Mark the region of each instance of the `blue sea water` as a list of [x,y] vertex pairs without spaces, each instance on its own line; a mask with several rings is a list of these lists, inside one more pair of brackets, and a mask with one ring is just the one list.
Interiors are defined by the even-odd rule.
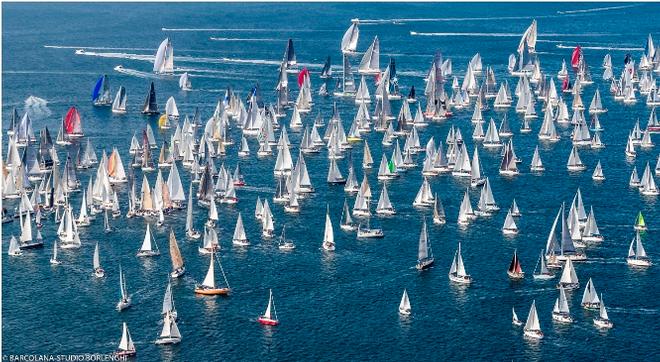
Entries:
[[[654,166],[658,149],[641,150],[633,163],[624,157],[626,136],[638,118],[644,127],[650,111],[642,100],[630,107],[614,101],[600,75],[603,56],[610,52],[617,75],[628,51],[638,60],[649,32],[660,42],[659,4],[538,3],[458,4],[320,4],[210,4],[149,3],[43,4],[3,4],[2,97],[3,130],[13,106],[21,111],[30,95],[46,99],[50,112],[35,115],[35,131],[47,125],[54,136],[62,115],[73,104],[81,111],[85,135],[100,151],[117,147],[127,168],[129,163],[128,148],[133,133],[151,123],[159,143],[170,133],[157,131],[157,120],[138,114],[151,79],[155,82],[160,108],[173,95],[182,113],[191,114],[198,106],[206,120],[229,85],[243,97],[258,80],[267,101],[273,100],[279,62],[288,38],[294,41],[298,61],[313,70],[312,87],[322,84],[317,75],[327,55],[340,65],[339,43],[352,17],[364,19],[358,49],[363,51],[377,34],[381,45],[381,64],[394,57],[404,94],[411,85],[423,90],[424,78],[436,50],[453,60],[455,74],[462,75],[476,51],[495,70],[498,82],[508,78],[512,88],[517,81],[506,73],[507,56],[516,49],[520,36],[534,17],[538,20],[539,38],[537,48],[544,72],[554,76],[575,45],[582,45],[596,82],[582,94],[587,105],[597,87],[609,112],[601,116],[605,149],[579,151],[589,170],[570,175],[564,167],[570,151],[570,128],[558,128],[563,140],[556,144],[540,144],[536,136],[542,119],[532,122],[532,134],[519,134],[521,118],[509,110],[517,155],[523,159],[521,175],[509,179],[498,175],[500,154],[480,148],[483,170],[503,211],[489,218],[480,218],[464,231],[455,224],[466,182],[449,176],[434,177],[430,183],[445,205],[448,221],[445,226],[428,225],[437,266],[420,274],[414,267],[422,218],[431,214],[411,207],[422,178],[418,168],[387,184],[391,199],[399,214],[394,217],[371,219],[386,232],[383,240],[365,241],[339,229],[338,222],[345,195],[343,188],[325,183],[328,161],[325,152],[305,157],[316,192],[302,202],[299,216],[284,213],[281,206],[273,206],[277,235],[284,224],[298,248],[290,253],[279,252],[273,241],[260,240],[260,226],[253,216],[256,197],[271,198],[274,192],[273,158],[240,160],[249,188],[238,190],[239,205],[219,207],[221,259],[233,292],[229,298],[198,297],[193,294],[194,282],[202,280],[209,262],[184,235],[184,212],[167,216],[165,227],[153,229],[164,255],[147,261],[134,257],[144,235],[145,221],[140,218],[111,220],[116,232],[104,235],[101,219],[82,231],[82,249],[61,252],[62,266],[52,267],[48,262],[57,227],[51,218],[42,229],[47,247],[16,258],[5,255],[9,237],[20,233],[18,222],[2,225],[2,353],[104,353],[114,351],[121,335],[121,321],[127,321],[141,360],[539,360],[622,359],[657,360],[660,316],[659,268],[631,269],[624,263],[636,213],[642,210],[650,227],[643,240],[650,257],[659,261],[657,198],[647,198],[627,186],[633,165],[641,172],[648,160]],[[605,242],[586,250],[589,260],[575,266],[582,285],[591,277],[603,296],[615,328],[599,332],[590,320],[596,315],[580,308],[581,290],[568,293],[574,324],[560,326],[550,320],[558,281],[534,282],[530,276],[561,202],[570,202],[579,186],[587,206],[592,205]],[[189,272],[172,284],[183,342],[167,347],[152,344],[161,328],[160,308],[170,266],[166,245],[170,226],[175,230]],[[169,36],[174,44],[175,66],[192,74],[193,92],[179,91],[176,77],[151,77],[152,63],[138,58],[153,55],[160,41]],[[129,113],[120,117],[92,106],[89,97],[98,75],[108,74],[113,92],[121,84],[128,89]],[[452,124],[460,128],[472,154],[470,110],[462,110],[446,121],[432,123],[421,135],[423,145],[432,136],[443,141]],[[510,324],[512,305],[523,319],[535,298],[545,339],[534,343],[522,337],[522,330]],[[316,103],[305,123],[310,123],[319,109],[327,120],[336,99],[346,130],[357,110],[352,100],[314,97]],[[449,283],[447,272],[459,240],[467,270],[475,280],[469,288],[457,288]],[[499,230],[514,196],[521,209],[520,234],[510,239]],[[281,325],[266,329],[255,321],[267,304],[268,289],[272,287]],[[330,206],[338,246],[334,254],[321,251],[326,203]],[[120,314],[114,308],[119,296],[118,270],[120,261],[135,305]],[[253,245],[242,251],[231,246],[231,236],[239,210]],[[511,282],[505,273],[515,248],[529,277],[520,282]],[[91,275],[93,247],[98,240],[107,277],[99,281]],[[540,175],[528,173],[532,152],[538,143],[547,171]],[[380,145],[382,135],[373,132],[367,137],[375,160],[393,151]],[[404,287],[409,291],[413,314],[402,320],[396,310]],[[236,145],[229,148],[227,158],[215,161],[232,169],[237,164]],[[600,159],[607,179],[601,183],[592,182],[591,172]],[[366,172],[375,195],[381,188],[374,170]],[[352,150],[360,181],[362,146]],[[195,208],[196,225],[200,230],[207,210]],[[295,159],[301,134],[289,133]],[[127,208],[127,187],[119,187],[123,213]],[[113,71],[117,64],[139,72],[130,75]],[[95,171],[79,172],[84,186]],[[483,116],[500,120],[503,115],[490,110]],[[189,172],[179,167],[187,191]],[[73,54],[79,48],[99,56]],[[230,132],[237,141],[241,132],[234,126]],[[81,195],[75,195],[72,203],[77,211]],[[345,174],[348,161],[340,161],[340,167]],[[16,201],[5,201],[5,207],[14,208]],[[256,141],[250,138],[250,148],[256,152]],[[412,36],[410,31],[435,35]],[[479,192],[471,191],[475,205]],[[156,174],[147,175],[153,185]]]

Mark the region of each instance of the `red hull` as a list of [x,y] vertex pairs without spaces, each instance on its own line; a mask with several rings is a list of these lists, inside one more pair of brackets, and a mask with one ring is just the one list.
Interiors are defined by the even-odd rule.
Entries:
[[276,320],[260,317],[258,320],[260,324],[264,325],[275,326],[279,324],[280,323]]

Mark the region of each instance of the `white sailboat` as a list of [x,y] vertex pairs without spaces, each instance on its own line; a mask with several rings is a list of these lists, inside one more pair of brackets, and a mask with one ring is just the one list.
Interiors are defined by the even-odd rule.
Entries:
[[187,72],[184,72],[179,79],[179,85],[180,89],[184,91],[188,91],[192,90],[192,85],[190,79],[190,78]]
[[542,250],[538,261],[535,267],[533,274],[533,278],[536,280],[548,280],[554,278],[555,275],[548,268],[546,264],[545,254],[545,250]]
[[450,281],[460,284],[468,284],[472,283],[472,279],[470,275],[466,273],[461,252],[461,242],[458,243],[458,248],[454,256],[452,264],[449,273],[449,277]]
[[232,240],[233,245],[240,246],[246,246],[250,245],[249,239],[247,238],[244,227],[242,218],[242,214],[239,212]]
[[596,181],[601,181],[605,180],[605,176],[604,176],[600,160],[599,160],[596,166],[592,175],[592,179]]
[[12,235],[8,249],[8,255],[11,256],[20,256],[22,255],[22,251],[21,251],[19,246],[18,241],[15,236]]
[[516,312],[514,307],[512,307],[512,324],[516,326],[520,326],[523,325],[523,322],[519,320],[519,319]]
[[93,262],[94,274],[97,278],[101,278],[105,276],[105,272],[103,268],[101,267],[100,262],[99,243],[98,245],[98,241],[95,246],[93,258]]
[[172,44],[170,38],[167,38],[161,42],[157,51],[154,62],[153,72],[157,74],[173,74],[174,69],[173,62],[173,49]]
[[526,323],[524,327],[524,336],[531,338],[537,339],[541,339],[545,336],[541,330],[537,312],[535,304],[535,299],[530,308]]
[[574,268],[573,264],[572,259],[568,258],[565,263],[563,269],[561,278],[558,284],[557,283],[557,288],[563,288],[569,290],[571,290],[579,288],[579,281]]
[[53,245],[53,254],[51,258],[50,259],[50,264],[53,265],[60,265],[61,263],[62,262],[57,259],[58,253],[58,251],[57,242],[54,242]]
[[160,252],[154,238],[153,237],[150,228],[150,224],[147,223],[147,226],[144,239],[140,249],[137,254],[138,257],[149,257],[156,256],[160,255]]
[[586,309],[595,309],[595,310],[599,309],[601,304],[600,300],[593,283],[592,279],[590,278],[586,285],[581,302],[582,307]]
[[602,293],[600,299],[601,301],[599,309],[599,316],[593,319],[594,323],[597,327],[605,329],[609,329],[613,327],[613,323],[610,320],[608,316],[607,311],[603,302]]
[[117,350],[115,353],[116,356],[123,358],[131,357],[136,355],[136,349],[127,326],[126,322],[123,322],[122,329],[122,336]]
[[556,300],[553,308],[552,315],[553,320],[562,323],[572,323],[573,321],[572,317],[570,316],[570,312],[568,302],[563,288],[559,288],[559,296]]
[[630,247],[629,245],[628,255],[626,260],[628,265],[634,266],[645,267],[651,266],[652,264],[651,260],[648,256],[646,252],[642,243],[639,230],[636,230],[635,238],[631,242]]
[[408,294],[406,289],[404,289],[402,297],[399,306],[398,311],[399,309],[399,314],[403,316],[407,316],[411,314],[411,307]]
[[324,235],[322,246],[324,250],[329,251],[334,251],[335,249],[334,232],[332,222],[330,218],[329,211],[329,205],[327,208]]
[[286,225],[284,225],[282,231],[282,233],[279,239],[278,244],[278,248],[281,250],[285,251],[289,251],[295,249],[295,245],[291,240],[286,238],[285,229],[286,229]]
[[126,283],[126,278],[121,266],[120,264],[120,272],[119,276],[120,286],[120,295],[121,293],[120,299],[115,308],[119,311],[121,311],[131,306],[131,297],[127,290]]
[[160,335],[154,344],[178,344],[181,340],[181,335],[177,325],[175,319],[170,312],[165,314],[163,321],[163,327]]

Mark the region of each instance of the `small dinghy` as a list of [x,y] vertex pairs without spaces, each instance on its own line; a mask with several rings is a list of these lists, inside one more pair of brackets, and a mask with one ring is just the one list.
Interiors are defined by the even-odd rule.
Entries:
[[402,297],[399,306],[399,314],[403,316],[409,316],[411,313],[411,307],[408,294],[406,289],[404,289]]
[[323,249],[327,251],[334,251],[335,247],[334,234],[332,222],[329,215],[329,205],[326,212],[326,218],[324,236],[322,244]]
[[263,325],[274,326],[279,324],[273,298],[272,289],[269,289],[269,301],[265,313],[258,318],[259,323]]

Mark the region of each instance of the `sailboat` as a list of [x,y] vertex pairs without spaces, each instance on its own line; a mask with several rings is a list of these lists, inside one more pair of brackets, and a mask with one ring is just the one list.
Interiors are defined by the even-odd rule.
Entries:
[[535,304],[535,299],[531,306],[524,329],[524,335],[527,337],[537,339],[542,339],[544,335],[541,330],[537,312]]
[[169,37],[164,40],[160,44],[155,57],[153,69],[153,72],[157,74],[173,74],[174,69],[173,64],[173,49],[171,41]]
[[454,256],[452,264],[449,273],[449,277],[450,281],[460,284],[469,284],[473,281],[470,275],[466,273],[461,253],[461,242],[458,243],[458,248]]
[[416,267],[416,269],[421,270],[426,269],[430,267],[434,264],[434,259],[428,235],[425,218],[423,222],[418,244],[418,257]]
[[512,215],[511,210],[509,210],[505,219],[504,226],[503,224],[502,230],[503,234],[508,235],[517,235],[518,233],[518,228]]
[[515,308],[516,307],[512,307],[512,324],[516,326],[520,326],[523,325],[523,322],[519,320],[519,319],[516,313]]
[[259,316],[258,320],[260,324],[265,325],[271,326],[275,326],[279,324],[273,298],[272,289],[269,289],[269,300],[267,308],[263,315]]
[[226,287],[220,288],[216,286],[215,279],[215,269],[214,267],[216,258],[215,253],[212,253],[210,257],[210,263],[209,268],[205,277],[202,283],[196,285],[194,290],[196,294],[207,295],[228,295],[230,291],[230,288],[225,274],[219,259],[217,261],[221,271]]
[[109,90],[107,75],[103,75],[99,77],[96,83],[92,93],[92,101],[94,106],[110,106],[112,103],[112,99],[110,95],[110,88]]
[[340,228],[345,231],[356,231],[357,227],[353,221],[348,206],[347,200],[345,199],[341,217],[340,220]]
[[126,108],[127,98],[126,89],[122,86],[120,86],[118,90],[112,103],[112,113],[115,113],[122,114],[126,113]]
[[599,316],[593,319],[594,323],[597,327],[605,329],[609,329],[613,327],[613,323],[610,320],[608,316],[607,311],[603,302],[602,293],[601,296],[600,300],[601,300],[599,311]]
[[434,198],[433,219],[433,223],[438,225],[442,225],[446,223],[446,217],[445,213],[444,208],[441,201],[436,193],[435,197]]
[[406,289],[404,289],[402,297],[399,306],[399,314],[403,316],[407,316],[411,314],[411,307],[408,294]]
[[332,57],[328,56],[321,71],[320,78],[325,79],[333,78],[332,77],[331,58]]
[[509,267],[507,273],[509,277],[510,278],[516,280],[523,279],[525,274],[522,270],[520,262],[517,255],[517,249],[516,249],[513,256]]
[[187,72],[184,72],[179,79],[179,85],[180,89],[184,91],[188,91],[192,90],[192,85],[190,79],[190,78]]
[[634,230],[639,231],[643,231],[647,230],[647,226],[644,219],[642,212],[640,211],[637,216],[634,227]]
[[628,265],[635,266],[647,267],[652,265],[651,259],[647,255],[641,240],[640,234],[639,230],[637,230],[634,238],[631,242],[629,248],[628,255],[626,260]]
[[134,356],[136,355],[136,349],[127,326],[126,322],[123,322],[122,331],[122,336],[117,350],[115,353],[116,356],[123,358]]
[[546,264],[545,254],[545,250],[542,250],[538,261],[535,267],[533,274],[533,278],[536,280],[548,280],[554,278],[555,275],[548,268]]
[[600,160],[599,160],[594,171],[592,175],[592,179],[596,181],[601,181],[605,180]]
[[120,264],[120,272],[119,276],[120,284],[120,292],[121,294],[120,299],[116,306],[117,311],[121,311],[131,306],[131,297],[127,290],[126,283],[126,278]]
[[599,309],[601,304],[600,300],[593,283],[592,279],[590,278],[586,285],[581,302],[582,307],[586,309]]
[[370,228],[370,213],[367,217],[366,227],[362,226],[362,223],[358,224],[357,233],[357,238],[383,238],[384,236],[383,230],[379,228]]
[[559,296],[556,300],[553,308],[552,315],[552,319],[558,322],[563,323],[572,323],[573,319],[570,315],[570,311],[564,288],[560,288],[559,291],[560,292]]
[[93,262],[94,274],[97,278],[101,278],[105,276],[105,272],[103,268],[101,267],[100,262],[99,246],[98,241],[95,246],[93,258]]
[[341,50],[343,54],[354,54],[356,51],[359,38],[359,19],[352,19],[351,24],[344,34],[342,38],[341,45]]
[[286,238],[285,230],[286,226],[287,225],[283,225],[282,233],[279,239],[279,243],[278,247],[280,250],[289,251],[295,249],[295,244],[290,240]]
[[334,251],[335,249],[334,232],[332,222],[330,218],[329,211],[329,206],[327,206],[326,217],[324,236],[322,246],[324,250],[329,251]]
[[50,264],[53,265],[60,265],[61,263],[57,258],[58,253],[57,242],[54,242],[53,245],[53,254],[51,258],[50,259]]
[[138,257],[149,257],[156,256],[160,255],[157,244],[154,239],[151,232],[150,228],[150,224],[147,223],[147,226],[144,239],[140,249],[137,254]]
[[240,246],[248,246],[250,243],[246,235],[242,219],[241,213],[239,212],[234,232],[232,240],[233,245]]
[[383,215],[391,216],[396,214],[396,211],[391,202],[388,193],[386,184],[383,185],[376,210],[376,214]]
[[18,242],[18,241],[15,236],[12,235],[9,246],[8,251],[8,255],[11,256],[21,256],[22,252],[19,247]]
[[175,319],[170,312],[165,314],[163,322],[163,328],[159,337],[155,342],[155,344],[178,344],[181,340],[181,335],[177,325]]
[[565,263],[563,269],[561,278],[558,284],[557,283],[557,288],[564,288],[570,290],[579,288],[579,281],[575,272],[573,265],[572,259],[568,258]]
[[358,68],[358,74],[376,74],[380,73],[379,64],[380,51],[379,40],[377,35],[365,53],[362,59]]
[[170,254],[172,265],[172,271],[169,275],[173,278],[177,278],[181,276],[185,273],[185,268],[183,260],[176,238],[172,228],[170,233],[169,244]]
[[145,100],[141,113],[147,115],[156,115],[160,114],[157,103],[156,98],[155,86],[153,82],[151,82],[149,91]]

